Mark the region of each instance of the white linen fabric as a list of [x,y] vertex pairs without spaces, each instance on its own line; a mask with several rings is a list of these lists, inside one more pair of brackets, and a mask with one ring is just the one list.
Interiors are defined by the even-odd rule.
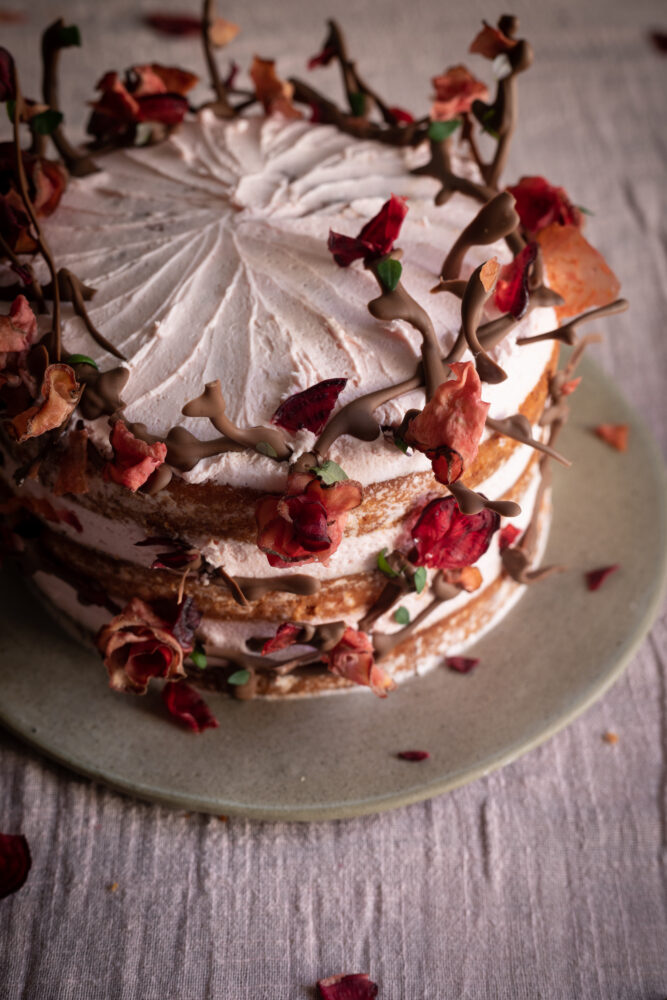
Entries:
[[[50,764],[6,734],[0,734],[0,831],[27,834],[34,864],[24,889],[0,903],[0,996],[16,1000],[308,1000],[318,978],[340,972],[367,971],[380,986],[380,1000],[444,1000],[448,998],[659,1000],[667,996],[667,683],[665,672],[667,621],[663,616],[621,680],[596,707],[547,744],[496,774],[429,802],[367,819],[306,825],[274,825],[178,813],[126,799]],[[512,4],[536,50],[536,66],[520,81],[521,121],[506,178],[541,172],[596,215],[587,223],[590,235],[620,277],[633,308],[610,322],[596,358],[613,374],[667,451],[665,316],[665,98],[667,61],[648,41],[649,30],[667,26],[664,7],[655,0],[530,3],[520,0]],[[464,54],[480,19],[501,13],[486,2],[443,4],[430,0],[361,5],[349,0],[244,4],[231,0],[220,13],[244,26],[232,54],[245,67],[254,53],[278,57],[280,74],[305,73],[304,60],[317,51],[325,34],[324,17],[334,14],[348,28],[350,45],[368,79],[395,104],[426,110],[431,76],[464,59],[480,76],[491,67]],[[37,96],[39,31],[58,14],[81,27],[85,47],[62,54],[63,107],[82,108],[102,70],[157,59],[195,69],[202,65],[196,40],[161,40],[139,25],[139,12],[181,10],[182,0],[149,3],[31,0],[24,25],[2,25],[1,41],[16,54],[28,95]],[[315,82],[332,93],[337,85],[335,69],[325,69]],[[602,740],[606,730],[619,734],[615,745]],[[82,112],[68,115],[73,127],[82,125]]]

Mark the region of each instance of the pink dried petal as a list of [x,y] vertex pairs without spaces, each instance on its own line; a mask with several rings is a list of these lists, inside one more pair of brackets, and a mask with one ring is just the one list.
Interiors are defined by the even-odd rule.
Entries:
[[300,627],[287,622],[280,624],[275,636],[264,643],[261,652],[262,656],[268,655],[288,647],[296,642],[301,631]]
[[357,259],[372,260],[390,253],[398,236],[408,208],[406,200],[392,194],[390,198],[382,207],[376,216],[363,226],[357,237],[351,237],[330,231],[328,242],[328,248],[339,266],[346,267]]
[[317,986],[319,1000],[373,1000],[378,994],[378,986],[370,980],[368,974],[342,974],[318,981]]
[[497,513],[486,508],[475,515],[466,515],[461,513],[453,496],[433,500],[425,506],[412,530],[412,537],[415,544],[414,552],[410,553],[410,559],[417,565],[438,569],[462,568],[473,565],[487,551],[493,535],[499,528],[500,518]]
[[560,388],[560,392],[561,396],[567,396],[572,394],[578,387],[583,377],[579,376],[567,381],[562,384]]
[[163,14],[153,14],[145,15],[143,19],[146,24],[157,32],[165,35],[186,37],[200,34],[202,25],[201,18],[184,13],[171,15]]
[[406,110],[397,106],[393,106],[389,108],[389,110],[399,124],[409,124],[414,122],[415,120],[414,116]]
[[510,314],[516,319],[522,318],[528,308],[529,300],[529,280],[531,268],[536,260],[538,249],[538,244],[533,242],[526,245],[511,263],[503,267],[495,289],[494,298],[495,305],[501,312]]
[[445,663],[448,668],[457,672],[464,673],[468,673],[478,665],[480,661],[478,658],[472,658],[460,656],[454,656],[445,658]]
[[332,46],[325,46],[321,51],[309,59],[306,67],[311,70],[321,66],[327,66],[336,56],[336,49]]
[[162,699],[169,713],[177,722],[196,733],[200,733],[209,728],[218,728],[219,724],[206,703],[192,687],[183,681],[179,681],[165,684],[162,691]]
[[430,758],[430,754],[428,751],[416,750],[408,750],[397,753],[397,757],[404,760],[413,761],[421,761]]
[[521,530],[512,524],[508,524],[502,528],[499,534],[499,550],[502,552],[513,544],[521,534]]
[[614,564],[589,571],[584,574],[586,580],[588,591],[597,591],[602,585],[608,576],[620,569],[620,564]]
[[627,450],[629,430],[628,425],[601,424],[594,428],[595,434],[609,445],[619,451],[623,452]]
[[31,856],[27,840],[24,835],[0,834],[0,900],[16,892],[22,887],[26,880],[31,867]]
[[515,208],[526,231],[532,233],[536,233],[554,223],[561,225],[573,225],[581,229],[583,217],[579,209],[573,205],[564,189],[550,184],[546,179],[540,176],[524,176],[519,180],[518,184],[507,189],[515,197]]
[[324,428],[340,394],[347,384],[347,378],[332,378],[321,382],[291,396],[282,402],[271,419],[272,423],[292,433],[305,429],[319,435]]

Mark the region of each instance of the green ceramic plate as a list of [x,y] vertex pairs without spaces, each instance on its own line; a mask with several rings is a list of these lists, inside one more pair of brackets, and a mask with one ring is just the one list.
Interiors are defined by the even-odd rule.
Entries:
[[[0,641],[0,723],[62,765],[128,794],[191,810],[275,820],[321,820],[376,812],[434,796],[506,764],[554,734],[600,697],[619,675],[645,635],[658,608],[665,580],[667,543],[664,471],[654,442],[614,385],[589,362],[581,367],[587,391],[574,394],[572,416],[558,445],[576,463],[570,471],[555,468],[554,522],[545,561],[566,562],[571,571],[530,587],[509,615],[473,649],[482,662],[473,673],[464,676],[441,668],[405,684],[384,701],[363,690],[306,700],[243,703],[207,694],[221,728],[196,736],[166,720],[157,691],[142,699],[111,693],[98,658],[69,638],[33,600],[26,586],[7,576],[0,578],[0,605],[4,619]],[[594,436],[590,428],[598,422],[630,424],[630,450],[619,454]],[[614,563],[622,566],[596,593],[586,591],[583,571]],[[428,749],[430,760],[414,765],[395,758],[398,750]]]

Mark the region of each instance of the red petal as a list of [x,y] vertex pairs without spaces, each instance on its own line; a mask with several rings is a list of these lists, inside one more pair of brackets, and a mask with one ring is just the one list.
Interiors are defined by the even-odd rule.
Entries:
[[162,692],[163,701],[171,716],[182,725],[196,733],[200,733],[209,728],[218,728],[219,724],[206,703],[192,687],[183,681],[164,684]]
[[9,100],[14,100],[16,96],[14,77],[14,61],[12,56],[8,50],[0,46],[0,102],[4,103]]
[[26,880],[31,867],[31,856],[28,843],[24,835],[0,834],[0,900],[16,892],[22,887]]
[[529,301],[529,288],[528,284],[531,268],[537,258],[538,246],[535,242],[527,244],[511,263],[503,267],[497,283],[494,298],[495,304],[501,312],[510,314],[516,319],[520,319],[526,312]]
[[296,642],[302,628],[290,623],[283,623],[278,628],[274,637],[266,641],[263,646],[261,651],[261,655],[265,656],[288,647]]
[[596,306],[606,305],[617,298],[620,288],[620,283],[600,253],[587,242],[576,226],[553,223],[538,233],[537,239],[541,246],[549,287],[562,296],[565,304],[556,308],[556,314],[560,322]]
[[409,112],[397,106],[391,106],[389,110],[398,123],[402,123],[409,124],[414,122],[415,120],[414,116]]
[[308,70],[312,70],[320,66],[327,66],[336,55],[336,49],[332,46],[327,46],[318,53],[309,59],[307,65]]
[[579,376],[563,383],[560,388],[560,396],[567,396],[573,393],[578,387],[583,377]]
[[373,1000],[378,994],[378,986],[370,980],[368,974],[350,974],[346,975],[339,975],[318,981],[317,985],[319,1000]]
[[620,569],[620,564],[615,564],[593,570],[585,573],[586,584],[589,591],[597,591],[602,585],[608,576]]
[[510,38],[497,28],[491,26],[485,21],[483,21],[483,27],[471,44],[469,49],[470,53],[476,53],[490,59],[494,59],[500,54],[509,52],[518,42]]
[[502,552],[513,544],[520,535],[521,533],[520,529],[511,524],[508,524],[501,529],[499,536],[499,550]]
[[582,213],[571,203],[567,194],[563,188],[553,186],[541,176],[527,176],[521,178],[517,185],[506,189],[515,197],[515,208],[520,218],[522,226],[530,233],[536,233],[552,224],[571,225],[581,228],[583,221]]
[[317,552],[328,548],[331,542],[327,529],[328,520],[326,509],[318,499],[305,495],[288,498],[286,502],[295,537],[300,545],[309,552]]
[[347,383],[347,378],[333,378],[321,382],[305,390],[291,396],[282,402],[271,419],[272,423],[292,433],[305,429],[317,435],[323,430],[339,395]]
[[378,697],[386,697],[387,692],[395,689],[395,683],[375,661],[372,643],[368,635],[351,627],[347,627],[338,644],[326,653],[325,658],[330,672],[362,686],[368,686]]
[[474,515],[465,515],[461,513],[454,497],[437,498],[426,505],[412,531],[412,536],[415,543],[415,551],[409,556],[415,564],[439,569],[460,568],[473,565],[488,549],[492,536],[499,529],[500,517],[496,512],[485,509]]
[[149,95],[138,98],[137,102],[139,106],[138,120],[142,122],[155,122],[167,125],[176,125],[182,121],[189,108],[188,100],[183,96],[171,94],[161,94],[159,95]]
[[619,451],[627,451],[629,430],[628,425],[622,425],[602,424],[595,427],[594,431],[597,436],[612,447]]
[[126,487],[134,492],[147,481],[154,471],[164,463],[167,452],[166,444],[159,442],[149,444],[139,439],[129,430],[121,419],[114,423],[109,441],[114,451],[114,461],[106,464],[103,477]]
[[461,656],[454,656],[445,658],[445,663],[448,668],[457,672],[464,673],[468,673],[478,665],[480,661],[478,658],[469,658]]
[[447,121],[470,111],[475,100],[487,100],[489,96],[488,89],[484,83],[476,79],[464,65],[455,65],[442,74],[431,80],[436,91],[434,103],[431,110],[431,119],[438,121]]
[[337,264],[344,267],[349,266],[354,260],[361,259],[369,260],[386,255],[392,250],[399,233],[408,208],[405,199],[392,195],[382,207],[376,216],[363,226],[357,237],[350,237],[330,231],[328,242],[328,248],[332,253]]
[[151,14],[144,16],[144,21],[146,25],[152,28],[159,33],[167,35],[186,36],[200,34],[202,23],[200,18],[188,14],[172,15]]
[[456,451],[450,448],[446,444],[435,450],[430,450],[425,453],[427,457],[432,463],[433,473],[436,479],[442,484],[447,485],[456,481],[462,474],[464,469],[462,456]]
[[404,760],[413,761],[421,761],[430,757],[430,753],[428,751],[414,750],[410,750],[397,753],[397,757]]

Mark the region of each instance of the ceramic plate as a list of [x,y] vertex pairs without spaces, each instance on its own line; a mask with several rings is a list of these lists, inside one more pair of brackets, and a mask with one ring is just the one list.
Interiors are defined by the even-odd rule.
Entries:
[[[140,699],[110,692],[99,658],[72,640],[34,601],[24,584],[6,575],[0,579],[0,605],[4,619],[0,644],[0,721],[15,734],[70,769],[132,795],[191,810],[275,820],[318,820],[372,813],[434,796],[492,771],[545,740],[587,708],[617,678],[646,633],[659,606],[666,573],[665,482],[661,458],[649,434],[610,381],[589,362],[582,366],[586,390],[573,395],[573,413],[558,445],[575,463],[570,471],[554,467],[554,520],[545,562],[567,563],[570,571],[529,588],[510,614],[469,652],[481,659],[475,671],[464,676],[441,668],[405,684],[384,701],[363,690],[304,700],[240,702],[212,694],[205,695],[221,726],[197,737],[166,719],[157,690]],[[630,424],[630,446],[626,453],[617,453],[590,432],[600,422]],[[596,593],[584,586],[583,571],[614,563],[622,565]],[[431,759],[415,765],[395,758],[404,749],[428,749]]]

